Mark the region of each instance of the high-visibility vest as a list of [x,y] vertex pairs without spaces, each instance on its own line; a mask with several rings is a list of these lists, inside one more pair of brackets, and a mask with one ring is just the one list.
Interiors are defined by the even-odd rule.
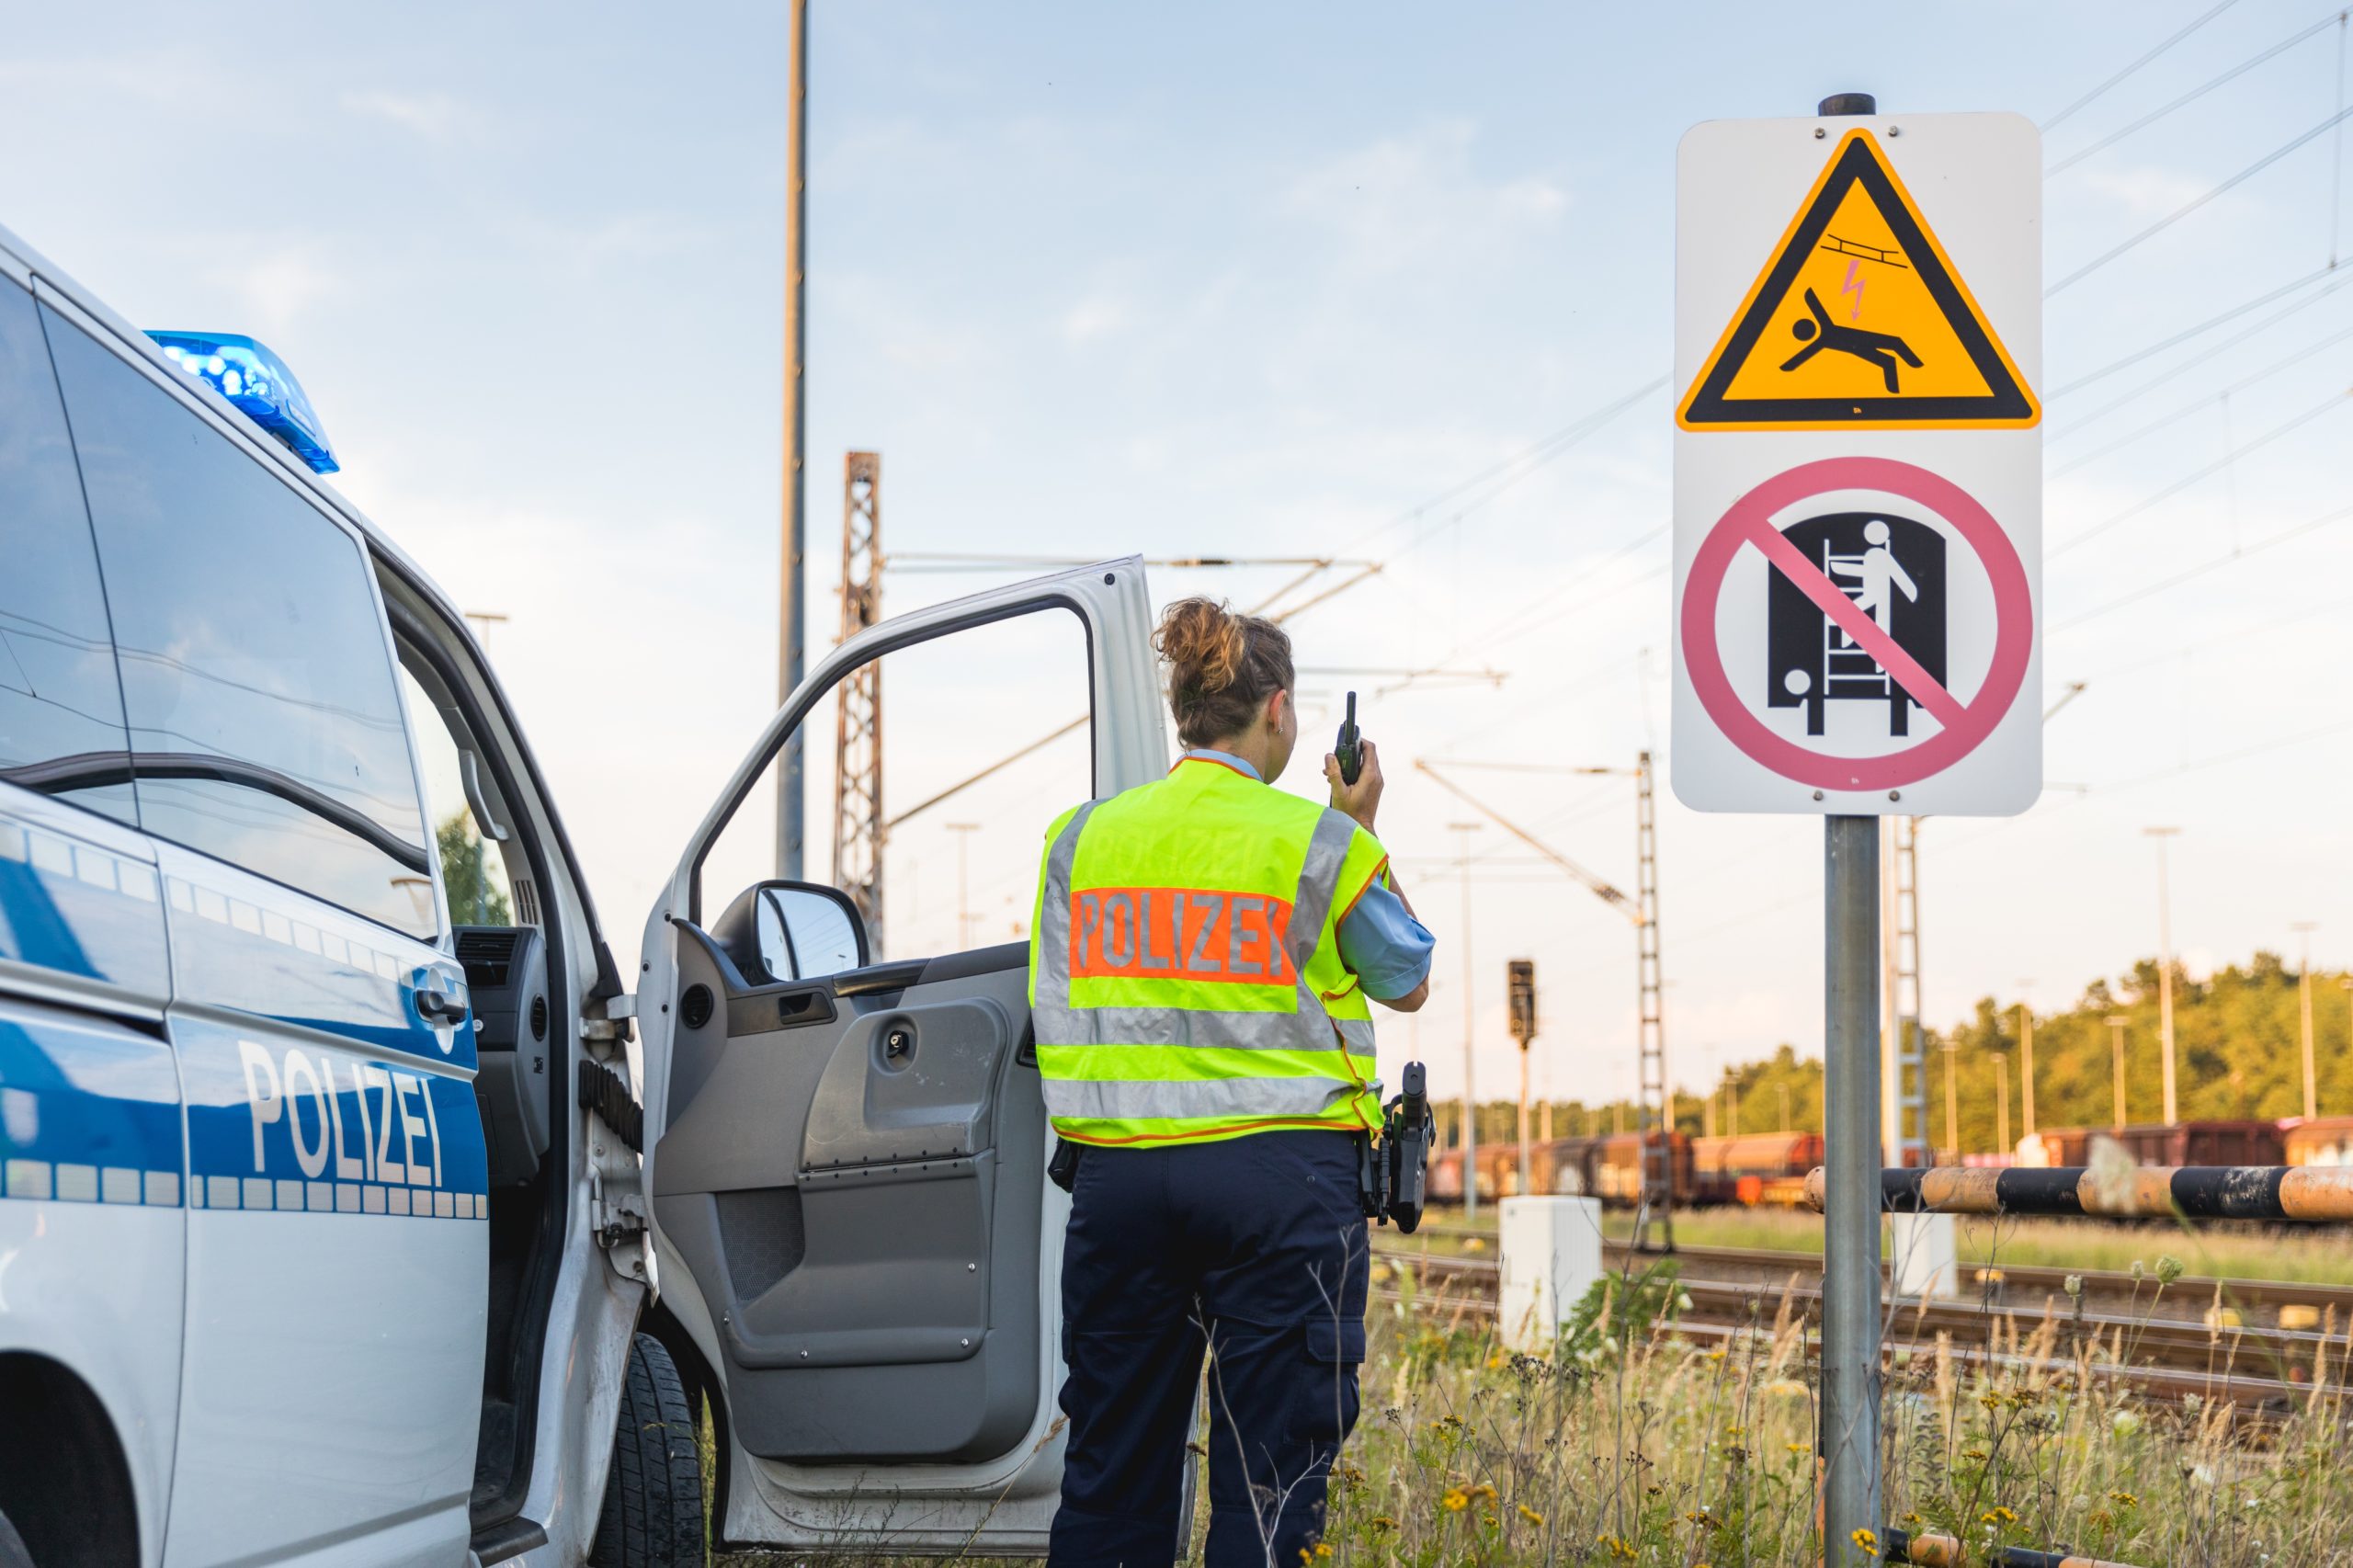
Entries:
[[1214,759],[1186,757],[1162,780],[1073,809],[1050,828],[1030,942],[1030,999],[1046,1107],[1060,1135],[1087,1144],[1131,1146],[1206,1142],[1278,1128],[1373,1129],[1381,1120],[1373,1030],[1364,994],[1339,957],[1336,930],[1388,862],[1377,839],[1342,812],[1275,790]]

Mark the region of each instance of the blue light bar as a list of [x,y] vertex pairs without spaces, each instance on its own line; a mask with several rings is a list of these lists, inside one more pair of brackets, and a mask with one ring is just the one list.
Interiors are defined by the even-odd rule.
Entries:
[[152,331],[147,334],[180,369],[205,381],[255,423],[282,441],[315,472],[324,474],[338,472],[339,465],[316,415],[293,374],[269,348],[248,336],[228,334]]

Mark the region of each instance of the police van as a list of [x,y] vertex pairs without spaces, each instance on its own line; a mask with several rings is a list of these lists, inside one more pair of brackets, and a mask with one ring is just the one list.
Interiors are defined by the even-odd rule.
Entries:
[[712,849],[821,701],[876,659],[1014,623],[1061,626],[1067,679],[1089,710],[1075,799],[1156,778],[1168,762],[1140,563],[1120,561],[941,605],[876,626],[834,649],[765,728],[680,855],[633,957],[615,957],[539,767],[465,619],[390,539],[321,478],[335,465],[319,420],[282,362],[250,338],[137,329],[0,230],[0,1564],[682,1563],[713,1544],[1005,1554],[1041,1551],[1059,1484],[1057,1289],[1064,1199],[1051,1185],[1020,942],[880,957],[855,900],[829,885],[725,879]]

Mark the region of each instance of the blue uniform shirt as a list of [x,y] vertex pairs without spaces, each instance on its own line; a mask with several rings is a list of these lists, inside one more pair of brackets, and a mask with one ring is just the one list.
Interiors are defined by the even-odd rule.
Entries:
[[[1370,998],[1386,1001],[1405,995],[1421,984],[1428,976],[1435,942],[1432,934],[1408,910],[1385,871],[1366,890],[1340,925],[1337,935],[1341,959]],[[1185,755],[1218,762],[1263,783],[1256,769],[1244,758],[1223,752],[1196,747]]]

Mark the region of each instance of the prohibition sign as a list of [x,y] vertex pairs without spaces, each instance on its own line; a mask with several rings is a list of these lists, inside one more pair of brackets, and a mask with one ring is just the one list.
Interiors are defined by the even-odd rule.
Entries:
[[[1807,462],[1768,480],[1736,500],[1700,544],[1685,584],[1681,631],[1685,667],[1701,705],[1724,736],[1751,759],[1790,780],[1824,790],[1875,790],[1912,784],[1956,765],[1978,747],[2007,714],[2025,679],[2033,644],[2031,596],[2023,564],[2002,528],[1986,509],[1959,486],[1928,470],[1893,459],[1849,457]],[[1773,516],[1810,496],[1843,490],[1872,490],[1922,505],[1951,525],[1981,562],[1991,582],[1996,624],[1991,665],[1978,691],[1965,703],[1945,689],[1772,524]],[[1753,545],[1941,725],[1937,734],[1902,750],[1865,758],[1828,755],[1789,741],[1764,723],[1735,691],[1725,671],[1715,627],[1717,607],[1729,568],[1744,545]]]

